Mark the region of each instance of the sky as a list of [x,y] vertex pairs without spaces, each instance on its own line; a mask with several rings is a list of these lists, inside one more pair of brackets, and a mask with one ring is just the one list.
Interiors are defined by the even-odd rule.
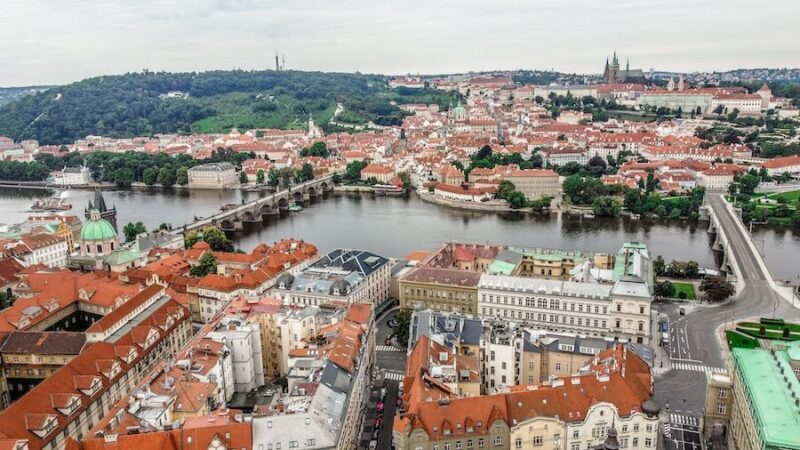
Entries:
[[0,11],[0,86],[62,84],[94,76],[141,71],[198,71],[220,69],[273,69],[275,52],[285,55],[287,69],[394,74],[425,74],[462,72],[471,70],[550,69],[572,73],[601,73],[606,58],[616,49],[624,66],[626,57],[634,68],[689,72],[759,67],[795,67],[800,65],[800,0],[405,0],[401,2],[367,0],[1,0]]

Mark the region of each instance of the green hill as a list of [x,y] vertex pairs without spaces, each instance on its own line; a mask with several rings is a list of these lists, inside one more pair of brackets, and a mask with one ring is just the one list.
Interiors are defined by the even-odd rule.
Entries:
[[[140,73],[92,78],[20,98],[0,108],[0,134],[17,140],[36,139],[43,144],[67,144],[92,134],[119,138],[151,135],[161,133],[223,132],[235,127],[244,129],[259,127],[282,128],[303,128],[310,113],[320,125],[327,123],[338,103],[342,103],[347,114],[341,116],[360,124],[370,120],[379,125],[400,124],[405,114],[396,104],[424,102],[437,103],[444,108],[456,99],[457,94],[432,90],[388,89],[385,76],[353,74],[288,71],[214,71],[199,73]],[[171,91],[184,94],[173,99],[165,95]]]

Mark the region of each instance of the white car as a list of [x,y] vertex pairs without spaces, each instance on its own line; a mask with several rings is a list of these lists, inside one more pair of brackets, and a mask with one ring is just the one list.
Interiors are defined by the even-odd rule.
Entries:
[[375,440],[371,440],[369,444],[369,449],[371,450],[375,450],[377,447],[377,441]]

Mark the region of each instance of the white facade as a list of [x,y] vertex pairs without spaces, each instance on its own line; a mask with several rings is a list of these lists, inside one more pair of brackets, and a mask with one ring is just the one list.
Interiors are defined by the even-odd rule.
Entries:
[[248,392],[264,384],[264,376],[261,343],[260,329],[257,324],[251,324],[238,317],[226,317],[221,321],[218,329],[210,333],[206,336],[215,341],[224,343],[230,349],[234,388],[235,392]]
[[66,167],[61,170],[61,177],[60,181],[63,186],[81,186],[90,184],[92,180],[90,170],[85,166],[80,167],[74,167],[68,168]]
[[188,170],[188,184],[189,188],[206,189],[223,189],[235,186],[238,182],[235,167],[229,163],[211,163],[196,166]]
[[[655,449],[658,444],[659,425],[658,416],[649,419],[645,414],[638,412],[633,413],[627,416],[621,416],[614,405],[609,403],[597,403],[589,408],[585,418],[582,422],[567,422],[565,449],[570,450],[586,449],[603,443],[607,436],[607,430],[613,424],[616,429],[619,443],[621,449],[638,449],[642,450]],[[562,382],[571,382],[571,380],[562,380]]]

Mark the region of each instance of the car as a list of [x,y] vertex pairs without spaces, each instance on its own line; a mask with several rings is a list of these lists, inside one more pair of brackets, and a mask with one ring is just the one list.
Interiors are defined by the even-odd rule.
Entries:
[[380,433],[380,430],[376,428],[373,432],[372,435],[372,439],[375,441],[377,441],[379,437]]
[[661,332],[668,332],[669,326],[668,322],[664,321],[660,321],[662,322],[659,322],[659,328]]
[[371,450],[375,450],[377,447],[377,440],[371,440],[369,444],[369,449]]
[[381,401],[379,401],[376,406],[376,410],[379,414],[380,413],[384,410],[384,403]]
[[383,401],[385,400],[387,391],[385,387],[382,387],[380,391],[380,400]]
[[685,307],[680,307],[679,309],[679,313],[681,316],[685,315],[686,309],[685,311]]
[[382,424],[383,420],[382,418],[376,418],[374,421],[374,426],[376,430],[379,430]]

